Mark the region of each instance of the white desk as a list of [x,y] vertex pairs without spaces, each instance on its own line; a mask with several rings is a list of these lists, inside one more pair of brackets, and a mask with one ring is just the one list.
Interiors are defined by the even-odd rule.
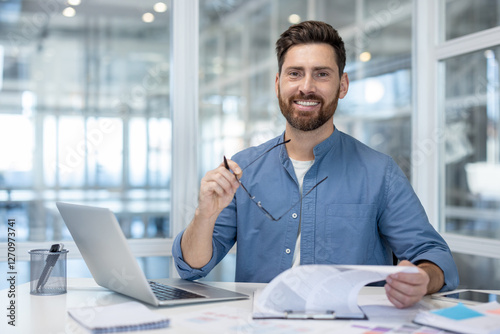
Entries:
[[[365,305],[367,298],[372,303],[385,305],[367,310],[370,320],[351,322],[347,321],[307,320],[285,320],[257,321],[251,320],[252,300],[246,300],[210,303],[172,307],[148,307],[154,311],[168,316],[171,322],[169,328],[133,333],[147,333],[151,334],[162,333],[280,333],[363,333],[368,331],[353,327],[357,324],[365,326],[385,325],[391,327],[397,327],[405,323],[409,323],[419,307],[442,306],[444,302],[433,300],[427,297],[415,307],[403,310],[394,309],[387,300],[383,288],[365,287],[361,292],[359,302]],[[16,287],[16,327],[9,326],[7,322],[8,290],[0,290],[1,312],[0,333],[13,333],[26,334],[31,333],[52,334],[73,333],[90,333],[68,316],[67,308],[106,305],[130,301],[131,299],[97,286],[93,279],[68,278],[68,293],[56,296],[32,296],[29,292],[29,282]],[[220,283],[210,282],[209,284],[251,295],[256,289],[263,288],[266,284],[248,283]]]

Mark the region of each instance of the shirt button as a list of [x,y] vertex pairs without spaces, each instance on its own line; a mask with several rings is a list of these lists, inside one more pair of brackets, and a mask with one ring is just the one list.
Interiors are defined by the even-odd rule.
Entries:
[[290,254],[291,250],[288,248],[284,251],[288,254]]
[[298,217],[297,213],[293,213],[292,216],[292,218],[296,219]]

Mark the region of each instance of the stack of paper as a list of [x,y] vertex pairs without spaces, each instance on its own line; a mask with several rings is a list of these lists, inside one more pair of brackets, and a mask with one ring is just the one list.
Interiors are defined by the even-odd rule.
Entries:
[[83,326],[96,334],[104,333],[153,329],[163,328],[169,326],[169,319],[148,309],[146,306],[138,302],[126,302],[126,303],[104,306],[76,308],[68,310],[69,315]]
[[363,286],[369,283],[385,280],[388,275],[399,272],[416,273],[418,268],[410,266],[386,266],[364,265],[301,265],[285,271],[272,280],[262,291],[258,291],[254,296],[254,304],[253,319],[366,319],[365,315],[358,305],[357,300],[359,292]]
[[465,334],[500,334],[500,304],[496,302],[492,302],[471,306],[466,306],[460,303],[452,307],[428,311],[422,311],[417,314],[414,320],[416,324],[426,325]]

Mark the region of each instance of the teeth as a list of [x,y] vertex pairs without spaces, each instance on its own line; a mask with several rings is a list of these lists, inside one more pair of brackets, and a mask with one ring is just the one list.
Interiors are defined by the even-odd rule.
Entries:
[[296,101],[297,104],[304,106],[313,106],[319,104],[319,102],[303,101]]

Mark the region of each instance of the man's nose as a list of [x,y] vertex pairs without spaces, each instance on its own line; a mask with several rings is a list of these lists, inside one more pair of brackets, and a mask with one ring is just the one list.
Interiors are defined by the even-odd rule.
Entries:
[[317,92],[316,91],[316,87],[314,79],[311,74],[306,74],[308,75],[305,75],[301,83],[300,87],[300,91],[305,95],[306,95]]

